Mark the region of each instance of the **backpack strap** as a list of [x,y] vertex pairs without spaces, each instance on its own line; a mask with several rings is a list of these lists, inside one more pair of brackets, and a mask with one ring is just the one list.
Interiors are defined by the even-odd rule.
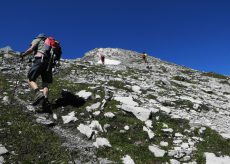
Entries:
[[[34,49],[34,55],[36,55],[38,51],[38,48],[40,44],[42,44],[42,42],[44,42],[45,40],[44,38],[41,38],[39,41],[36,45]],[[43,44],[44,44],[44,43]]]

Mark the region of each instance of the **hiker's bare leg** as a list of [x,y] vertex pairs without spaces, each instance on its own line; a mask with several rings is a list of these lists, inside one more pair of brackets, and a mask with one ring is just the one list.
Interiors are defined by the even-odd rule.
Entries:
[[48,99],[48,87],[46,87],[43,89],[43,93],[46,99],[47,97]]
[[29,81],[28,79],[28,83],[33,90],[38,89],[38,86],[36,82],[32,81]]
[[43,88],[43,93],[46,99],[47,97],[48,99],[48,91],[49,91],[48,87],[48,83],[44,83],[42,84]]

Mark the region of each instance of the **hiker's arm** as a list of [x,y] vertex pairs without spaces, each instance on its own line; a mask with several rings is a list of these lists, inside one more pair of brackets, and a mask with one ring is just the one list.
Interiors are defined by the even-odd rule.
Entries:
[[25,57],[33,52],[33,49],[29,48],[30,49],[26,50],[26,51],[23,55],[22,53],[22,57]]
[[32,45],[31,47],[26,50],[26,52],[21,56],[24,57],[25,57],[33,52],[35,45]]

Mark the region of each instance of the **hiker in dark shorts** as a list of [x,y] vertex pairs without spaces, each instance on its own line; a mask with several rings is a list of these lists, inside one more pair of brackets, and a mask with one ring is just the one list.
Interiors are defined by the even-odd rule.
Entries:
[[104,54],[100,54],[100,58],[103,65],[104,65],[105,59],[105,58]]
[[144,52],[139,56],[145,61],[143,62],[147,63],[147,53],[145,52]]
[[[29,48],[25,53],[21,54],[21,58],[23,59],[24,57],[33,53],[34,55],[34,61],[32,66],[29,71],[27,76],[28,80],[28,83],[35,93],[35,98],[33,104],[33,105],[37,105],[43,100],[47,100],[48,102],[48,90],[49,92],[48,85],[50,83],[52,83],[52,70],[48,70],[48,58],[45,57],[46,52],[47,53],[44,49],[44,44],[46,37],[44,34],[39,34],[32,42],[30,47]],[[42,86],[41,91],[39,88],[36,82],[36,81],[39,76],[41,76],[42,80]]]

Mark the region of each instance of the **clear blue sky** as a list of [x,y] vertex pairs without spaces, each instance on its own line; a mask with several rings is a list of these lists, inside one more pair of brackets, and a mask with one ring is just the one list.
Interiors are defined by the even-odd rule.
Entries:
[[94,48],[105,47],[120,48],[132,50],[139,52],[145,51],[151,55],[167,61],[203,71],[210,71],[230,75],[230,0],[127,0],[41,0],[37,1],[31,0],[6,0],[1,1],[0,18],[0,47],[10,45],[14,50],[21,51],[25,51],[33,38],[41,32],[51,35],[61,41],[63,48],[63,58],[73,58],[82,57],[84,53]]

